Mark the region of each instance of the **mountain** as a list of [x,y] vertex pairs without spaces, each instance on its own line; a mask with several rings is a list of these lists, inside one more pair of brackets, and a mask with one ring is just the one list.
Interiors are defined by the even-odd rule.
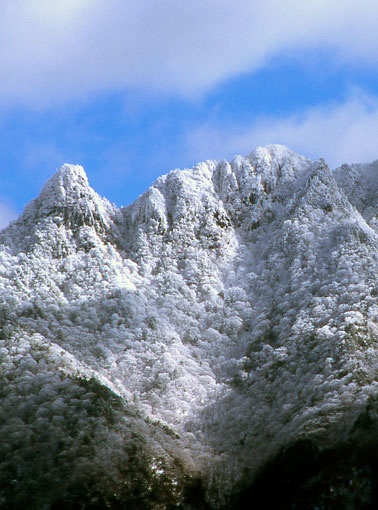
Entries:
[[118,209],[91,189],[82,166],[63,165],[16,221],[0,233],[0,508],[67,509],[129,508],[138,510],[279,508],[377,508],[378,493],[378,349],[378,161],[369,165],[345,165],[332,172],[323,160],[315,162],[275,144],[227,162],[206,161],[189,170],[176,170],[160,178],[130,206]]

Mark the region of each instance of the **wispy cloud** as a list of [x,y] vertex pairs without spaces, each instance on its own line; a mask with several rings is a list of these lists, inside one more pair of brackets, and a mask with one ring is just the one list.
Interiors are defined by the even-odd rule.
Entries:
[[16,219],[18,215],[13,205],[6,201],[2,201],[0,198],[0,230],[6,227],[12,220]]
[[187,149],[188,153],[197,155],[198,159],[211,158],[217,159],[231,157],[235,154],[246,154],[258,145],[264,145],[274,143],[284,144],[296,151],[314,159],[324,157],[333,168],[345,162],[365,162],[377,159],[378,154],[377,137],[378,115],[378,98],[357,91],[342,103],[320,105],[284,118],[269,116],[253,119],[249,125],[227,125],[219,128],[211,124],[203,125],[189,134],[187,138]]
[[310,49],[328,48],[339,60],[371,65],[378,63],[378,46],[376,42],[376,28],[378,24],[378,10],[376,0],[357,2],[353,0],[289,0],[285,2],[278,0],[204,0],[197,2],[177,0],[57,0],[50,2],[44,0],[2,0],[0,7],[0,102],[4,105],[20,102],[32,106],[41,106],[83,97],[106,90],[138,88],[161,92],[193,96],[209,89],[221,81],[241,73],[253,71],[265,65],[272,56],[302,53]]

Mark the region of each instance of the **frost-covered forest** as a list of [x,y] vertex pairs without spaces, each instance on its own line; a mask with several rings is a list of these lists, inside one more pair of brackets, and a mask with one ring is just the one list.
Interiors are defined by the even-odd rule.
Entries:
[[[361,416],[378,396],[378,163],[347,166],[331,171],[323,160],[314,162],[280,145],[258,148],[247,157],[236,156],[231,162],[206,161],[191,169],[173,171],[159,179],[130,206],[119,209],[91,190],[83,168],[65,164],[45,185],[39,196],[26,207],[20,218],[0,233],[0,507],[37,509],[80,508],[123,508],[124,501],[137,510],[221,508],[234,493],[253,481],[261,469],[287,445],[306,439],[323,451],[350,439]],[[193,494],[204,494],[201,506],[193,500]]]

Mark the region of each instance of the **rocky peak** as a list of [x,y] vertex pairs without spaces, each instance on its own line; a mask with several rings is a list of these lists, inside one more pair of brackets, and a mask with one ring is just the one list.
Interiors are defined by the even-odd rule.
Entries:
[[47,181],[42,190],[39,197],[45,207],[61,205],[68,205],[83,201],[83,199],[88,199],[93,192],[89,185],[87,176],[82,166],[65,164]]
[[53,216],[55,223],[62,223],[71,228],[76,228],[85,225],[90,226],[94,226],[99,233],[104,232],[111,222],[110,218],[114,213],[114,207],[105,199],[99,196],[90,186],[85,172],[82,166],[65,164],[47,182],[42,189],[38,197],[29,204],[25,209],[23,217],[27,219],[32,218],[41,219]]

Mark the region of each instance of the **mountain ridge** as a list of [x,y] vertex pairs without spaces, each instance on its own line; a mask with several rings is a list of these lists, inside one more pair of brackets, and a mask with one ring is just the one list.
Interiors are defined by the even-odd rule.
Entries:
[[[104,501],[116,493],[116,501],[132,501],[135,508],[201,508],[189,502],[188,491],[202,494],[202,505],[231,508],[234,495],[257,479],[258,473],[287,446],[305,439],[322,452],[354,437],[356,424],[376,395],[378,321],[376,203],[374,172],[378,164],[346,166],[331,172],[324,161],[314,162],[281,146],[268,146],[228,162],[204,162],[189,170],[177,170],[161,177],[131,205],[118,209],[91,189],[82,167],[65,165],[46,183],[39,196],[28,205],[21,217],[0,233],[0,337],[4,368],[1,436],[10,449],[3,451],[3,484],[13,476],[16,483],[0,495],[12,503],[30,484],[32,455],[44,467],[35,481],[39,506],[78,497],[88,479],[97,479],[85,505],[93,498]],[[61,467],[51,475],[48,495],[40,495],[38,486],[53,462]],[[52,454],[45,457],[34,450],[46,431]],[[16,450],[20,474],[16,475],[8,452]],[[66,459],[74,458],[78,468],[68,475]],[[74,440],[62,439],[62,431],[75,431]],[[57,495],[53,494],[60,475],[63,481]],[[19,434],[25,434],[24,444],[18,447]],[[136,444],[140,457],[130,455]],[[16,425],[9,428],[8,412]],[[132,478],[136,476],[140,482],[133,488]],[[50,390],[42,391],[45,379]]]

